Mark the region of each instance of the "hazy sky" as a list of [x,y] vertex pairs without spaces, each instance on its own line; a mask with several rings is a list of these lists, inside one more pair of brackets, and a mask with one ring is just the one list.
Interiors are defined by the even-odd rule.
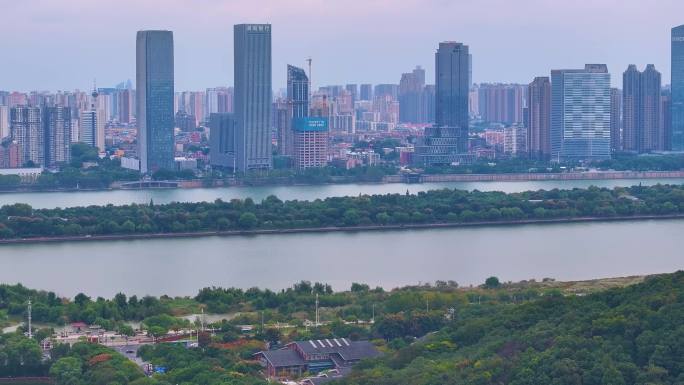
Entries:
[[142,29],[168,29],[174,31],[176,76],[176,90],[191,90],[233,84],[233,24],[248,22],[271,23],[273,27],[273,89],[285,88],[285,64],[305,66],[305,58],[313,57],[313,87],[325,84],[365,83],[398,83],[401,74],[421,64],[426,70],[428,82],[434,82],[434,52],[439,41],[454,40],[468,44],[473,55],[473,77],[475,82],[528,82],[535,76],[548,75],[551,69],[582,67],[584,63],[607,63],[615,84],[621,84],[621,74],[630,62],[642,69],[648,63],[654,63],[663,76],[663,84],[670,82],[669,32],[672,26],[684,24],[684,0],[0,0],[0,90],[53,90],[89,89],[95,77],[99,86],[110,86],[127,79],[135,80],[135,33]]

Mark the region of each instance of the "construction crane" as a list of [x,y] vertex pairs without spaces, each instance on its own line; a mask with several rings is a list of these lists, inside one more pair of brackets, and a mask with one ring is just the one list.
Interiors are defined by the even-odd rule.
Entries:
[[308,91],[309,95],[308,96],[309,101],[311,101],[312,95],[312,59],[313,58],[309,57],[305,60],[308,64],[308,81],[309,79]]

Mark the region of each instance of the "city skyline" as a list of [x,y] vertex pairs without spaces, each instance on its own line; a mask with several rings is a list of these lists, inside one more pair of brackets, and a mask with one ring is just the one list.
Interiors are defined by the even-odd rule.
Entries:
[[[391,2],[379,1],[345,4],[297,1],[287,5],[272,1],[261,1],[262,7],[242,1],[203,0],[200,7],[178,0],[165,2],[162,8],[157,0],[135,3],[130,0],[98,2],[97,6],[75,0],[67,7],[30,0],[3,5],[12,18],[0,26],[0,31],[10,36],[21,25],[21,38],[5,40],[0,46],[14,54],[7,57],[0,72],[0,88],[22,91],[87,89],[93,78],[107,85],[134,78],[134,47],[129,38],[138,29],[172,29],[176,38],[176,69],[177,89],[196,89],[233,84],[231,25],[246,22],[269,22],[279,31],[273,38],[273,83],[276,89],[285,88],[286,64],[304,66],[307,57],[313,57],[313,88],[325,84],[366,83],[397,83],[402,72],[419,64],[426,69],[426,78],[434,79],[431,48],[435,41],[454,40],[469,42],[473,56],[473,82],[508,82],[526,84],[536,76],[549,73],[552,68],[576,68],[588,62],[606,63],[611,73],[617,74],[630,64],[654,64],[663,75],[663,84],[670,83],[669,30],[680,23],[676,16],[684,11],[684,4],[676,1],[662,1],[647,14],[640,9],[638,1],[615,2],[611,0],[565,5],[547,1],[532,0],[512,5],[500,0],[492,0],[480,3],[435,1],[434,6],[416,1]],[[46,33],[55,38],[68,39],[72,48],[46,46],[41,43]],[[469,15],[458,23],[444,23],[455,10]],[[383,21],[397,21],[383,24],[383,30],[372,26]],[[294,46],[287,45],[288,40],[303,42]],[[638,29],[623,27],[631,24],[641,25]],[[613,76],[613,86],[619,86],[617,76]],[[48,68],[42,60],[48,57],[51,64]],[[488,9],[501,10],[493,15]]]

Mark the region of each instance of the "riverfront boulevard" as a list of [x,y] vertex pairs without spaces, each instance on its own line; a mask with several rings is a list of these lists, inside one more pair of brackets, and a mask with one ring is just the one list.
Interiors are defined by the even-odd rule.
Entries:
[[268,186],[172,189],[109,190],[66,192],[30,192],[0,193],[0,205],[19,203],[26,203],[37,209],[46,208],[85,206],[94,205],[124,205],[133,203],[144,204],[153,200],[156,205],[173,202],[211,202],[217,199],[225,200],[251,198],[258,202],[270,195],[276,196],[282,200],[312,200],[333,197],[384,194],[409,193],[413,194],[423,191],[446,188],[453,189],[489,191],[499,191],[510,193],[540,190],[584,188],[591,186],[611,188],[637,185],[674,184],[684,184],[684,178],[650,178],[643,177],[631,179],[576,179],[568,180],[552,179],[548,180],[474,181],[448,182],[426,182],[418,184],[394,183],[358,184],[288,185]]
[[132,295],[194,295],[199,287],[213,286],[257,287],[283,289],[303,279],[329,283],[337,290],[348,289],[353,281],[389,288],[438,280],[453,280],[462,285],[480,284],[488,277],[494,275],[508,281],[550,277],[560,280],[578,280],[601,277],[640,275],[668,272],[684,268],[684,261],[681,257],[681,236],[684,232],[684,220],[642,221],[556,224],[355,233],[323,233],[301,234],[295,237],[287,235],[260,235],[245,237],[217,237],[173,239],[130,240],[72,243],[7,245],[0,247],[0,283],[21,283],[29,287],[56,291],[60,295],[73,296],[79,292],[110,298],[120,290]]

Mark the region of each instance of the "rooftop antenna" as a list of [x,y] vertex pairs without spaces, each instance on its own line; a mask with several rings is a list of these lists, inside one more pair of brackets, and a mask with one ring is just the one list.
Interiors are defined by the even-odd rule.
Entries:
[[28,338],[31,339],[33,335],[32,334],[32,304],[30,298],[28,301],[28,310],[27,308],[28,314]]
[[309,93],[308,97],[309,101],[311,101],[312,95],[312,58],[310,57],[309,56],[306,60],[308,64],[308,77],[309,83],[308,87],[309,89]]
[[91,95],[93,99],[91,101],[91,110],[95,110],[95,107],[97,102],[97,98],[99,95],[98,91],[97,90],[96,79],[93,79],[93,90],[91,94]]

